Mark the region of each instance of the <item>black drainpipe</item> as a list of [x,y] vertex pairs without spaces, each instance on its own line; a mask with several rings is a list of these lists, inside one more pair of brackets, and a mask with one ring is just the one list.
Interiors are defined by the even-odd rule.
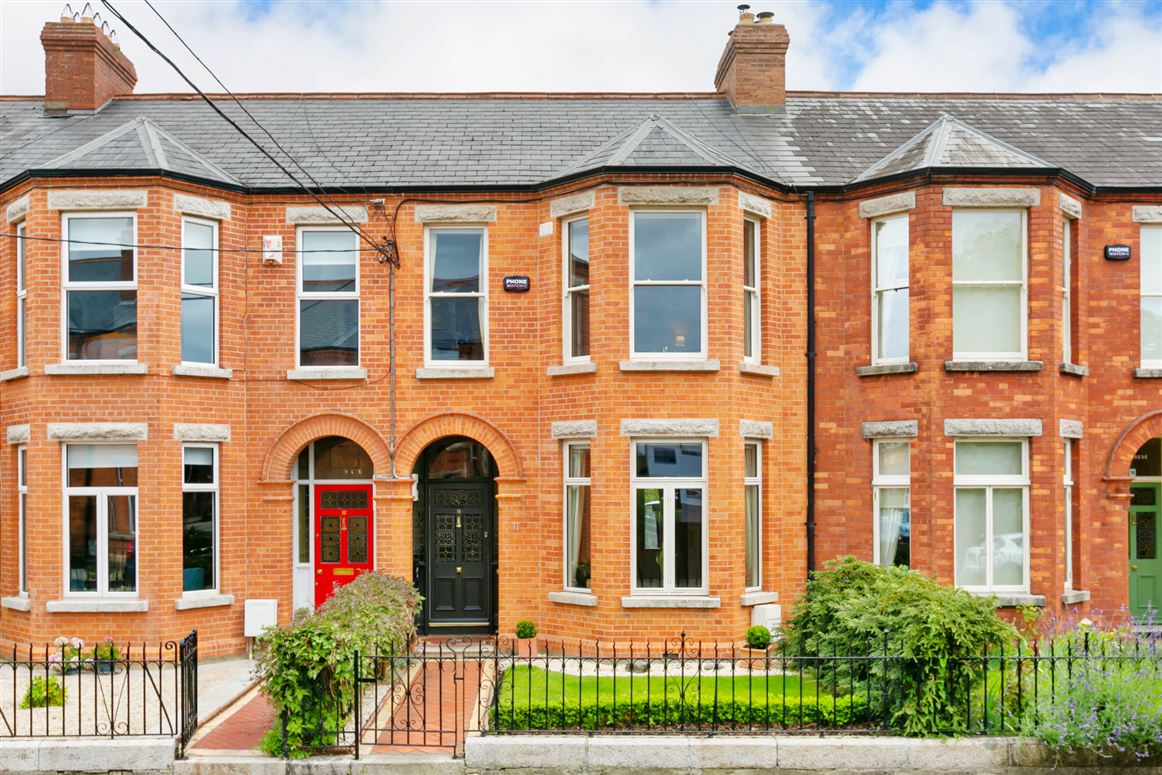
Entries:
[[815,570],[815,447],[815,363],[816,359],[815,298],[815,192],[808,191],[806,203],[806,240],[807,244],[806,267],[807,301],[807,340],[806,347],[807,369],[807,433],[806,437],[807,491],[806,515],[807,565],[808,574]]

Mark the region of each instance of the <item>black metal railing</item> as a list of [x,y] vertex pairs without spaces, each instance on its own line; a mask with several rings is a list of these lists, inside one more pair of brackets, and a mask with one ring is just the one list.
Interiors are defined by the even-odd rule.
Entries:
[[156,644],[103,642],[87,645],[77,639],[60,639],[49,645],[14,646],[0,653],[0,738],[166,736],[178,738],[182,752],[197,726],[197,672],[196,631],[179,642],[169,641]]

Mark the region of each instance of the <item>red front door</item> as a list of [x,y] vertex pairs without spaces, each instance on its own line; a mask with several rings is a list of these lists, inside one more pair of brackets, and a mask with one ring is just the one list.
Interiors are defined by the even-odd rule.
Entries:
[[315,553],[315,606],[319,606],[329,598],[337,588],[353,580],[356,576],[373,568],[373,535],[372,484],[353,484],[349,485],[316,485],[314,509]]

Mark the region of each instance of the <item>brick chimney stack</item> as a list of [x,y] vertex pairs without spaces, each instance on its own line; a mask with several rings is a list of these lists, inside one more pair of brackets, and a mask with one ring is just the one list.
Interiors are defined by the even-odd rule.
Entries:
[[773,23],[773,12],[762,12],[755,17],[746,5],[741,5],[739,21],[731,32],[718,66],[715,81],[716,90],[727,97],[737,111],[748,113],[777,113],[785,110],[785,61],[790,37],[783,25]]
[[101,27],[99,18],[61,16],[61,21],[46,23],[40,36],[45,55],[45,110],[50,114],[63,114],[96,110],[115,97],[132,93],[137,80],[135,68],[107,32],[108,26]]

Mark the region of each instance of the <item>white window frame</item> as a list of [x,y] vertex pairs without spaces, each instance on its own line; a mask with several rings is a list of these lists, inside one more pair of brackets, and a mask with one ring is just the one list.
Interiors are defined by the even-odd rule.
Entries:
[[[138,280],[140,253],[138,246],[138,220],[136,211],[95,211],[62,213],[62,242],[61,258],[61,361],[94,364],[136,364],[139,359],[69,359],[68,322],[68,294],[72,291],[136,291],[139,295]],[[69,280],[69,257],[72,246],[70,232],[70,221],[85,219],[107,219],[112,218],[130,218],[132,225],[133,264],[133,279],[129,281],[103,282],[74,282]],[[140,319],[140,295],[137,299],[137,338],[139,353],[141,336]]]
[[[744,230],[752,230],[753,255],[745,255],[745,232],[743,241],[744,249],[744,266],[743,279],[744,315],[751,321],[751,334],[748,341],[744,342],[743,362],[757,364],[762,362],[762,318],[761,285],[762,246],[761,242],[762,222],[756,218],[746,216],[744,220]],[[753,285],[746,285],[746,264],[752,265]],[[750,354],[746,354],[746,346],[750,347]],[[743,329],[745,335],[745,319]]]
[[1075,443],[1073,439],[1065,439],[1064,444],[1063,477],[1064,522],[1064,551],[1065,557],[1064,588],[1066,592],[1073,590],[1074,574],[1073,551],[1073,495],[1074,483],[1072,469],[1075,452]]
[[[873,563],[877,565],[881,564],[880,547],[880,495],[882,489],[906,489],[909,514],[911,510],[910,495],[911,471],[911,444],[908,438],[886,438],[884,439],[874,439],[872,447],[872,497],[873,519]],[[883,474],[880,470],[881,445],[900,443],[906,444],[908,454],[908,464],[909,470],[907,474]]]
[[1073,315],[1071,286],[1073,269],[1072,264],[1073,259],[1072,242],[1072,221],[1068,218],[1063,218],[1062,280],[1062,361],[1066,364],[1072,364],[1076,362],[1074,358],[1074,344],[1072,340],[1072,319]]
[[[444,369],[487,368],[490,362],[489,327],[489,230],[487,225],[460,224],[424,226],[424,307],[423,311],[424,333],[424,356],[425,368]],[[478,298],[483,360],[433,360],[431,348],[431,301],[435,298]],[[480,276],[479,291],[471,293],[431,292],[435,256],[432,252],[433,242],[430,237],[433,232],[465,231],[481,233]]]
[[[1027,438],[990,438],[965,437],[955,439],[956,443],[1020,443],[1022,451],[1022,473],[1017,475],[969,475],[956,472],[956,456],[955,443],[953,451],[954,489],[986,489],[985,538],[984,543],[986,550],[985,582],[984,586],[962,585],[957,578],[956,585],[967,591],[978,593],[1028,593],[1030,583],[1030,478],[1029,443]],[[1023,585],[993,585],[993,488],[1004,489],[1022,489],[1023,569]],[[956,494],[954,490],[953,506],[954,510],[953,537],[954,547],[954,573],[958,575],[960,552],[956,542],[958,518],[956,511]]]
[[[63,596],[73,598],[106,598],[135,599],[139,597],[141,586],[140,518],[139,509],[140,505],[141,449],[139,444],[122,442],[105,444],[104,446],[136,446],[138,456],[138,487],[72,487],[68,485],[68,447],[73,446],[99,446],[91,442],[79,442],[74,444],[61,444],[62,518],[62,572]],[[69,522],[69,498],[74,495],[81,496],[96,496],[97,556],[97,589],[93,591],[74,591],[70,589]],[[108,526],[106,496],[128,496],[133,499],[135,574],[135,590],[131,592],[108,591]]]
[[[590,456],[590,466],[592,466],[592,446],[589,440],[573,440],[564,442],[562,446],[563,459],[563,522],[562,565],[563,581],[562,586],[563,590],[587,594],[592,594],[591,585],[589,588],[570,585],[569,562],[569,487],[589,487],[590,497],[592,493],[592,468],[590,468],[590,476],[582,477],[574,477],[569,475],[570,457],[573,448],[585,448],[589,450]],[[589,528],[592,532],[592,523]]]
[[[629,289],[629,347],[631,360],[655,361],[660,360],[706,360],[708,351],[707,268],[707,219],[705,210],[665,208],[635,208],[630,210],[628,235],[630,260],[628,277]],[[635,238],[636,216],[649,213],[682,214],[699,215],[701,222],[701,281],[686,280],[662,281],[636,281],[635,276],[636,259]],[[635,339],[635,288],[640,286],[699,287],[701,308],[700,333],[701,347],[699,352],[683,352],[677,353],[637,351]]]
[[[208,364],[204,362],[188,362],[182,359],[182,364],[208,365],[217,366],[220,361],[219,341],[220,319],[219,266],[219,225],[217,221],[188,217],[182,219],[182,238],[180,292],[182,296],[189,294],[212,298],[214,303],[213,326],[212,335],[213,359]],[[189,223],[212,228],[212,246],[211,253],[213,286],[209,288],[186,284],[186,228]]]
[[[1141,275],[1147,271],[1146,256],[1143,249],[1140,261],[1139,289],[1140,293],[1139,316],[1139,323],[1141,327],[1141,303],[1147,299],[1162,299],[1162,293],[1147,293],[1142,290],[1141,281]],[[1162,369],[1162,359],[1146,359],[1142,350],[1140,333],[1139,342],[1139,348],[1142,368],[1149,369]],[[1140,230],[1140,245],[1144,245],[1146,240],[1142,236],[1149,230],[1162,230],[1162,225],[1143,224]],[[1154,260],[1162,262],[1162,255],[1158,255]]]
[[[743,471],[744,497],[744,536],[746,532],[745,516],[746,490],[751,487],[756,487],[758,495],[757,500],[758,511],[757,518],[756,537],[758,541],[755,561],[756,583],[752,585],[747,584],[744,577],[745,592],[761,591],[763,582],[763,494],[762,485],[763,473],[762,442],[757,440],[749,439],[744,442],[744,467]],[[756,476],[747,476],[745,466],[745,448],[754,447],[756,458]],[[744,540],[744,551],[747,549]]]
[[[183,445],[181,461],[182,519],[184,528],[184,494],[188,492],[209,492],[213,493],[213,563],[214,585],[211,589],[186,591],[183,584],[182,597],[214,596],[218,594],[221,585],[220,570],[220,482],[221,471],[219,460],[220,447],[216,444],[192,443]],[[189,449],[211,449],[212,457],[214,484],[194,484],[186,483],[184,478],[185,452]],[[185,554],[183,533],[182,563],[183,571]]]
[[16,225],[16,348],[17,356],[16,365],[18,369],[27,366],[26,319],[27,310],[26,303],[27,294],[26,279],[26,224],[22,221]]
[[[709,594],[709,560],[708,457],[708,446],[706,438],[647,438],[632,438],[630,446],[630,581],[631,595],[648,596],[695,596]],[[700,489],[702,493],[702,587],[675,587],[674,582],[674,568],[675,518],[672,494],[679,489]],[[637,558],[636,545],[637,531],[636,494],[637,489],[656,489],[664,491],[662,496],[665,544],[669,548],[663,550],[663,585],[659,587],[637,587]],[[663,445],[668,444],[700,445],[702,449],[702,477],[638,477],[636,470],[637,444]]]
[[[344,226],[299,226],[296,230],[296,245],[298,250],[296,264],[295,337],[294,347],[296,368],[321,370],[357,366],[362,366],[363,349],[362,344],[363,324],[362,317],[363,307],[360,297],[360,271],[361,255],[359,236]],[[357,350],[358,356],[356,364],[328,365],[303,365],[301,361],[301,301],[329,301],[347,300],[356,301],[358,326]],[[355,290],[349,291],[303,292],[303,269],[304,261],[303,234],[311,232],[329,232],[350,232],[354,240],[355,268]]]
[[[1012,352],[965,352],[953,350],[953,361],[1010,361],[1017,362],[1027,360],[1028,342],[1028,210],[1023,208],[971,208],[971,210],[959,209],[953,211],[953,223],[957,211],[974,212],[1019,213],[1021,221],[1020,230],[1021,275],[1019,300],[1020,312],[1020,350]],[[955,349],[955,295],[957,287],[981,288],[988,287],[1004,288],[1017,285],[1016,281],[958,281],[952,280],[953,300],[953,345]]]
[[[909,362],[911,341],[910,333],[911,315],[910,280],[911,269],[910,260],[910,220],[908,214],[899,214],[873,219],[870,224],[871,236],[871,348],[873,365],[883,365]],[[909,289],[908,322],[908,352],[901,357],[889,358],[880,355],[881,299],[885,292],[904,290]],[[901,285],[881,285],[879,281],[877,225],[894,220],[903,221],[909,262],[906,282]]]
[[27,597],[28,593],[27,584],[27,495],[28,491],[27,480],[27,445],[18,445],[16,449],[17,465],[18,505],[17,515],[18,519],[18,592],[20,596]]
[[[583,285],[570,286],[571,258],[570,226],[582,220],[589,221],[589,216],[587,212],[576,216],[563,219],[561,223],[563,262],[563,310],[562,314],[563,358],[563,363],[591,363],[591,355],[573,355],[572,328],[572,301],[574,293],[591,291],[591,281]],[[592,349],[592,341],[590,341],[590,353]]]

